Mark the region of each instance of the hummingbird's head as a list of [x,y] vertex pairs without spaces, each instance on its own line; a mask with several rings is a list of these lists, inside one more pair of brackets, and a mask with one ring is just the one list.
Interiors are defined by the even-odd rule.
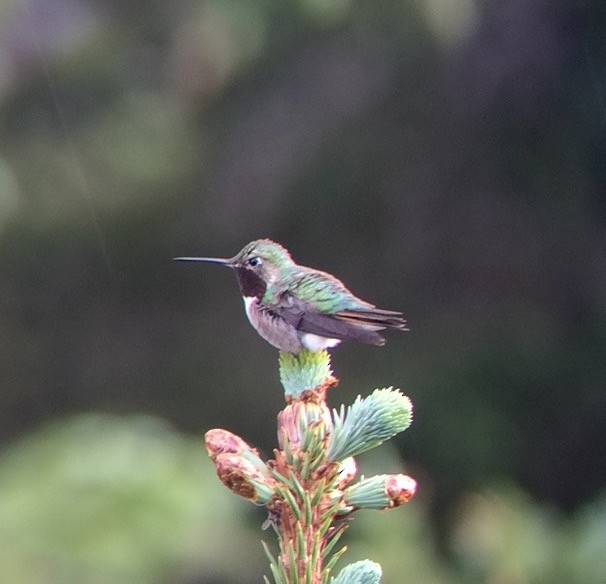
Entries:
[[235,256],[229,259],[202,257],[178,257],[173,259],[180,261],[217,263],[227,266],[235,271],[243,296],[248,297],[262,297],[268,285],[272,284],[279,276],[282,269],[294,263],[288,251],[279,244],[267,239],[253,241],[248,244]]
[[267,284],[274,282],[283,268],[294,263],[289,253],[283,246],[268,239],[263,239],[254,241],[248,244],[235,256],[231,260],[232,266],[240,270],[244,269],[251,272]]

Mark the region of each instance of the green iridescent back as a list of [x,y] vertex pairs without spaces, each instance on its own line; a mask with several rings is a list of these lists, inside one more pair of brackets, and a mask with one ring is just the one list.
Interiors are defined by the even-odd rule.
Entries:
[[327,314],[332,314],[344,310],[361,310],[372,308],[373,305],[358,298],[349,291],[340,280],[329,274],[324,272],[301,266],[295,266],[285,269],[280,279],[276,284],[276,288],[288,289],[295,297],[311,306],[317,311]]

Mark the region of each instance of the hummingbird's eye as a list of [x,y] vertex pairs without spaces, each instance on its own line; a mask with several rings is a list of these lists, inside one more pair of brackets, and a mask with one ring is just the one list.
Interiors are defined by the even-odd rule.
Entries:
[[253,257],[248,260],[248,264],[253,267],[257,266],[261,264],[261,259],[258,257]]

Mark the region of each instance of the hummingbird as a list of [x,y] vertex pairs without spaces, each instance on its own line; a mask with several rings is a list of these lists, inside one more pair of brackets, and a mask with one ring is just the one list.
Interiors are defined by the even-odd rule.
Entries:
[[297,354],[304,350],[315,352],[336,346],[342,341],[352,341],[381,346],[385,344],[385,339],[377,332],[385,329],[408,330],[401,312],[380,309],[352,294],[342,282],[331,274],[296,264],[287,250],[281,245],[269,239],[260,239],[247,244],[233,257],[228,259],[207,257],[175,257],[176,261],[219,263],[233,270],[237,278],[249,321],[262,338],[281,351]]

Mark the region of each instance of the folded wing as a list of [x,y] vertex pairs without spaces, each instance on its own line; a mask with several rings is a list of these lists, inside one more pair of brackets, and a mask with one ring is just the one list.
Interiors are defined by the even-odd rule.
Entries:
[[321,313],[310,306],[297,300],[293,295],[286,293],[280,299],[279,304],[271,307],[272,311],[300,332],[313,334],[328,338],[365,343],[380,346],[385,344],[385,340],[377,331],[386,329],[407,330],[405,321],[401,312],[378,309],[370,306],[361,310],[346,310],[330,314]]

